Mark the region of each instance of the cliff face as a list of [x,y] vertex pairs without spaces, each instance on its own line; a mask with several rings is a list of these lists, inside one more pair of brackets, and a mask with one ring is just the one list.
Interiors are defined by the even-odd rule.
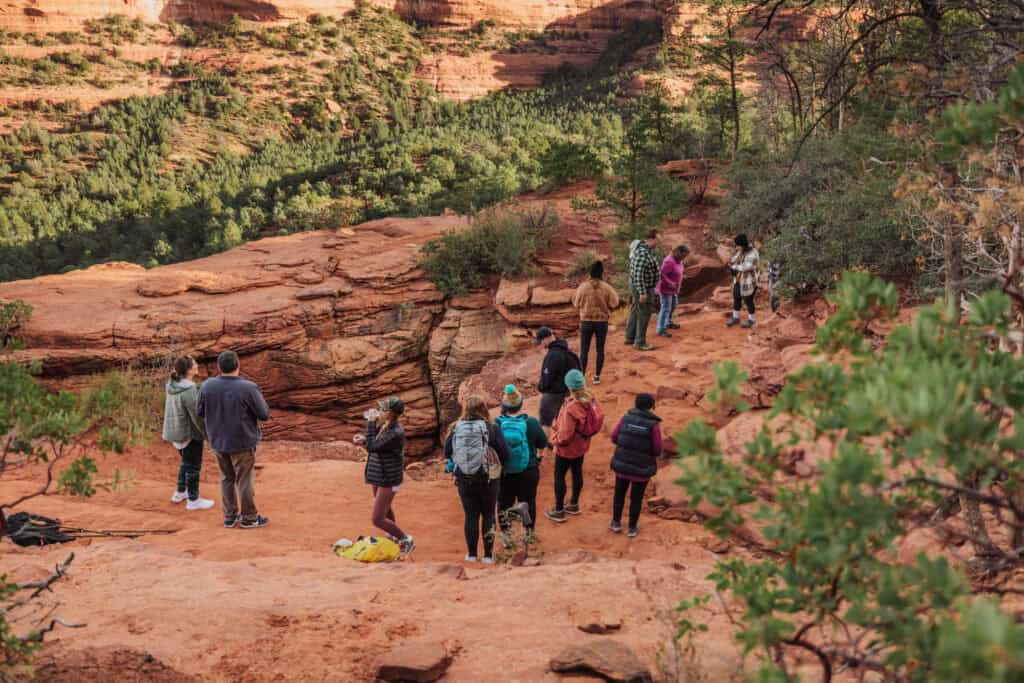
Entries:
[[[527,344],[525,325],[547,324],[564,331],[576,326],[574,310],[564,304],[572,287],[555,273],[562,262],[552,256],[545,278],[521,284],[526,296],[508,307],[496,304],[491,291],[447,301],[417,266],[420,246],[443,231],[465,225],[462,217],[446,216],[416,219],[386,219],[335,231],[321,231],[260,240],[202,260],[147,270],[133,264],[113,263],[61,275],[0,284],[0,300],[22,299],[34,307],[33,319],[18,333],[26,345],[19,358],[41,362],[46,382],[73,386],[87,375],[126,364],[165,367],[171,358],[186,353],[196,356],[208,374],[215,372],[215,355],[230,347],[242,356],[242,373],[260,385],[275,412],[265,431],[268,437],[320,441],[350,437],[362,428],[362,412],[378,398],[398,394],[408,405],[405,425],[410,437],[410,455],[419,455],[432,450],[438,428],[455,417],[459,383],[490,360]],[[599,228],[589,239],[601,240]]]
[[[337,16],[348,12],[356,5],[353,0],[83,0],[0,0],[0,29],[12,31],[57,31],[78,29],[85,21],[113,14],[119,14],[153,23],[171,21],[223,22],[236,15],[244,19],[263,21],[293,21],[314,14]],[[539,29],[554,25],[567,28],[620,30],[633,21],[658,18],[653,0],[616,0],[608,3],[591,0],[520,0],[508,3],[486,0],[371,0],[376,4],[392,9],[407,19],[432,25],[467,27],[484,20],[492,20],[502,25]]]

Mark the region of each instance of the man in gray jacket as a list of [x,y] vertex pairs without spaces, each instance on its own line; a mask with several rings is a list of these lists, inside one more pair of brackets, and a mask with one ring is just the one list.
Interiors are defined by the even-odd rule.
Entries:
[[268,525],[269,519],[258,514],[254,499],[255,449],[261,437],[259,422],[269,420],[269,407],[256,384],[239,377],[239,358],[234,351],[223,351],[217,359],[221,375],[203,382],[198,401],[198,414],[204,418],[209,441],[216,454],[221,472],[222,506],[224,513],[224,526],[229,529],[240,523],[241,528],[256,528]]

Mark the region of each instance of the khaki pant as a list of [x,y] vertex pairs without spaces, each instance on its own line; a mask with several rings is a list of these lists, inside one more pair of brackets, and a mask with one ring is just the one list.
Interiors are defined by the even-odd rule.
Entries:
[[239,499],[241,506],[241,523],[251,523],[257,520],[258,514],[255,502],[255,450],[247,450],[228,454],[216,453],[221,475],[221,487],[222,507],[226,521],[234,520],[239,515]]

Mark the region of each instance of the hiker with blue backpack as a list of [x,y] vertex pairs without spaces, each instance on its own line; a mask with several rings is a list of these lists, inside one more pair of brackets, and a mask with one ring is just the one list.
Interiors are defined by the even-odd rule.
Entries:
[[466,562],[478,561],[478,542],[482,535],[484,556],[483,563],[493,564],[493,549],[498,491],[502,470],[511,457],[501,429],[490,421],[489,411],[483,399],[474,395],[465,400],[461,417],[451,428],[445,444],[445,454],[450,462],[448,470],[453,472],[456,485],[464,511],[464,530],[467,549]]
[[[554,426],[551,438],[555,450],[554,479],[555,507],[545,512],[547,518],[558,523],[565,523],[567,514],[581,515],[579,501],[583,485],[583,460],[589,449],[592,437],[600,431],[603,425],[603,413],[595,397],[587,391],[585,378],[581,370],[570,370],[563,379],[571,394],[563,405]],[[572,475],[572,493],[569,503],[564,503],[567,492],[566,476],[570,471]]]
[[536,518],[536,496],[540,478],[540,461],[539,452],[552,447],[538,419],[521,412],[523,398],[514,385],[510,384],[505,387],[501,402],[501,414],[496,420],[509,450],[509,458],[503,468],[499,492],[499,523],[504,536],[511,526],[505,513],[518,502],[527,504],[530,520],[525,526],[528,534],[532,534]]

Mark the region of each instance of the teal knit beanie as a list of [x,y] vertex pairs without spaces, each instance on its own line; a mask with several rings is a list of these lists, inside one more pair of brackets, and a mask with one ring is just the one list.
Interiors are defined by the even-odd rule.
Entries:
[[565,383],[568,388],[573,391],[579,391],[585,388],[585,378],[583,374],[580,370],[574,369],[568,372],[565,377]]

